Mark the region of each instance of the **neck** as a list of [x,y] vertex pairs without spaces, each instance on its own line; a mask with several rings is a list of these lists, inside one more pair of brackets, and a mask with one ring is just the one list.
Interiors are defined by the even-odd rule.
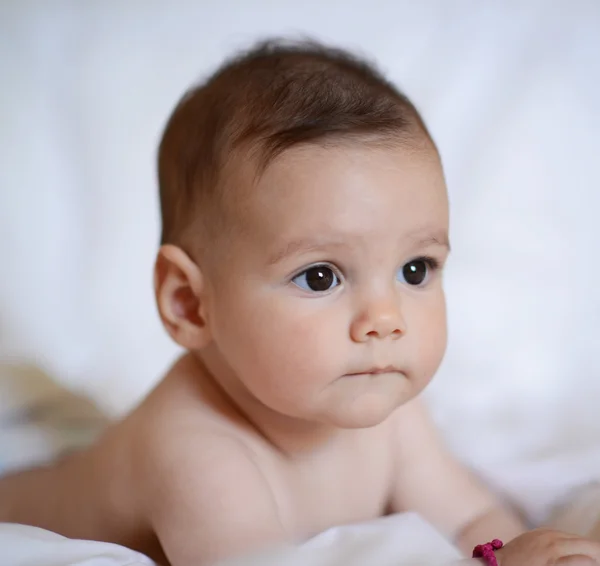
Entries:
[[[315,452],[351,434],[353,430],[345,430],[324,423],[291,417],[277,412],[264,405],[257,399],[229,372],[219,364],[215,356],[208,351],[201,354],[195,353],[194,357],[200,369],[210,383],[218,396],[230,407],[252,428],[264,439],[281,453],[289,457],[299,456],[308,452]],[[219,375],[219,380],[214,376]]]

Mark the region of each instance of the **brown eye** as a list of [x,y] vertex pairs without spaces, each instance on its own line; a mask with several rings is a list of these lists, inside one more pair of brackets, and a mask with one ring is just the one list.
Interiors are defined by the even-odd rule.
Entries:
[[325,292],[330,290],[340,284],[338,277],[330,267],[323,265],[319,265],[310,268],[300,274],[293,279],[294,283],[303,289],[315,292]]
[[402,267],[402,279],[410,285],[415,286],[421,285],[427,278],[429,271],[429,266],[426,260],[418,259],[409,262]]

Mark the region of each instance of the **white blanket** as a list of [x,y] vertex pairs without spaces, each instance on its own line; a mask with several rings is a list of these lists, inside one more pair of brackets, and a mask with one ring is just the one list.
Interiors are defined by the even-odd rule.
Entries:
[[22,525],[0,523],[0,551],[2,555],[2,564],[8,566],[150,566],[155,564],[145,556],[118,545],[89,541],[71,540],[45,530]]
[[[220,566],[448,566],[454,565],[469,566],[471,561],[463,558],[458,550],[442,537],[437,531],[415,514],[406,513],[392,516],[362,524],[333,528],[315,537],[297,549],[277,549],[265,554],[240,558],[223,562]],[[20,525],[0,524],[0,547],[4,565],[9,566],[154,566],[153,562],[141,554],[115,544],[88,541],[70,540],[45,530]],[[600,507],[600,488],[594,487],[577,495],[568,507],[560,508],[550,523],[565,530],[585,535],[591,533],[598,537],[598,511]],[[473,566],[480,563],[473,561]]]
[[[460,559],[460,554],[431,527],[415,515],[408,514],[389,517],[363,525],[350,526],[332,529],[316,537],[296,550],[276,550],[267,554],[228,561],[222,566],[349,566],[440,566],[452,563]],[[85,541],[74,541],[40,529],[20,525],[0,524],[0,546],[3,563],[9,566],[151,566],[153,562],[138,553],[113,544]]]
[[[225,561],[219,566],[446,566],[480,564],[463,558],[459,551],[417,515],[406,512],[366,523],[333,528],[315,537],[297,549],[276,549],[268,553]],[[67,539],[61,536],[38,528],[11,524],[0,524],[0,549],[2,553],[2,564],[9,566],[154,566],[154,562],[139,553],[115,544]],[[600,540],[600,487],[596,484],[573,493],[570,502],[557,508],[547,525]]]

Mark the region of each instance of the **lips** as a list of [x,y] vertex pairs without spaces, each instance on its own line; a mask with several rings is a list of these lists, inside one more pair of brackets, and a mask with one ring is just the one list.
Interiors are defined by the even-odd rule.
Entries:
[[348,376],[369,375],[377,375],[387,373],[401,373],[400,370],[393,366],[389,365],[384,367],[375,367],[362,371],[354,372],[347,374]]

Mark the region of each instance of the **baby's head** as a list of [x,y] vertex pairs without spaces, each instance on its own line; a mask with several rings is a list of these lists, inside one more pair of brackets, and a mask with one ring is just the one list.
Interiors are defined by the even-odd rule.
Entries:
[[227,63],[205,83],[185,94],[168,122],[159,150],[159,176],[163,231],[155,278],[158,307],[167,330],[182,347],[195,352],[227,392],[280,414],[347,427],[374,426],[422,390],[440,365],[446,342],[445,303],[440,272],[448,253],[448,203],[440,159],[423,122],[410,101],[368,65],[344,52],[309,43],[265,43]]

